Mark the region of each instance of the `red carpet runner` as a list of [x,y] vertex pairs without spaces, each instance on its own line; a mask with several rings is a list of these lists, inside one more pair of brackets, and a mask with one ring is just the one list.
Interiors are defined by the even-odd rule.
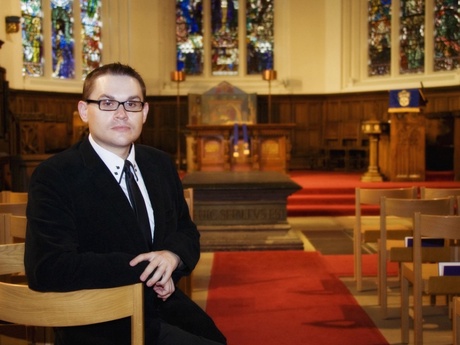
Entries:
[[211,315],[227,337],[229,345],[253,345],[257,344],[272,345],[286,344],[291,345],[301,344],[324,345],[338,344],[343,345],[379,345],[388,344],[371,320],[336,276],[328,272],[328,267],[320,253],[297,251],[261,251],[257,252],[215,252],[207,304],[207,312]]

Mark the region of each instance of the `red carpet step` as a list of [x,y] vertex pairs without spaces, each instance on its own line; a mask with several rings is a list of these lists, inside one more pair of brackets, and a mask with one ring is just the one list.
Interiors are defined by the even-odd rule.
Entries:
[[[445,172],[427,173],[427,181],[419,182],[361,182],[362,173],[329,172],[307,171],[293,171],[289,173],[292,180],[302,186],[302,189],[290,196],[287,201],[287,212],[289,217],[310,216],[351,216],[355,214],[354,200],[356,187],[367,188],[399,188],[413,186],[421,186],[443,188],[460,188],[460,182],[452,180],[454,175],[450,172]],[[374,206],[368,206],[363,208],[363,215],[378,215],[378,207]]]

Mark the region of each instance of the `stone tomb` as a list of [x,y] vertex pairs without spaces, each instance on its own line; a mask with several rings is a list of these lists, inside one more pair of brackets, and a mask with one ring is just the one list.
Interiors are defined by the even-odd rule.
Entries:
[[229,250],[286,249],[303,249],[302,241],[294,234],[290,233],[291,227],[287,220],[287,197],[301,188],[285,174],[272,171],[257,171],[239,172],[226,171],[222,172],[193,172],[185,176],[182,181],[184,188],[194,188],[194,220],[202,236],[202,251]]

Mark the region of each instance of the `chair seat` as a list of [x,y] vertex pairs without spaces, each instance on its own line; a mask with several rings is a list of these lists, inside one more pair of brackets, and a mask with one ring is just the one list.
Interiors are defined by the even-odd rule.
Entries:
[[[409,221],[407,224],[403,223],[399,224],[392,224],[387,226],[387,234],[388,238],[403,239],[407,236],[412,236],[412,227]],[[380,237],[380,227],[373,226],[362,226],[363,242],[366,243],[373,243],[377,242]]]

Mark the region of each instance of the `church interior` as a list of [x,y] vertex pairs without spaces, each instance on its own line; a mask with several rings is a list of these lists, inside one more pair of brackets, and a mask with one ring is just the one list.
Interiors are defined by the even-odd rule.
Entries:
[[[202,260],[188,283],[189,293],[205,308],[213,255],[220,251],[322,251],[337,255],[353,255],[352,240],[355,223],[355,188],[389,188],[418,187],[460,188],[460,48],[449,59],[453,66],[439,70],[434,30],[427,30],[436,21],[427,14],[433,12],[434,1],[312,0],[279,0],[252,2],[273,5],[273,64],[256,73],[248,73],[250,61],[245,25],[238,27],[239,61],[231,70],[216,71],[210,51],[213,44],[210,32],[211,0],[203,0],[204,51],[201,74],[178,69],[176,40],[178,33],[176,2],[156,0],[101,0],[100,14],[102,51],[100,63],[120,62],[132,65],[146,81],[149,113],[139,142],[168,152],[175,163],[185,188],[193,191],[193,217],[202,235]],[[0,11],[0,190],[25,193],[35,167],[50,156],[67,148],[87,134],[87,129],[79,117],[77,109],[84,78],[83,61],[75,57],[75,73],[71,78],[56,77],[52,56],[50,5],[54,0],[43,0],[43,30],[42,75],[36,76],[24,72],[24,38],[21,32],[21,0],[2,0]],[[423,3],[426,28],[422,64],[413,70],[402,67],[400,37],[403,24],[398,20],[403,4]],[[391,7],[391,47],[385,71],[380,75],[370,72],[382,69],[370,59],[371,26],[368,15],[372,6]],[[390,344],[399,344],[399,319],[382,320],[373,308],[376,302],[375,291],[357,291],[353,276],[342,279]],[[321,194],[320,199],[330,206],[340,189],[348,193],[336,208],[316,211],[300,205],[305,195]],[[439,332],[426,331],[426,344],[451,344],[451,326]],[[239,22],[244,23],[247,0],[233,1]],[[303,181],[321,176],[325,189],[303,185]],[[378,227],[378,209],[370,209],[364,215]],[[82,44],[75,35],[75,56],[82,56]],[[396,294],[390,294],[390,304],[400,303]],[[72,31],[79,33],[83,29],[76,20]],[[375,255],[377,247],[366,247]],[[306,203],[321,203],[310,198]],[[80,11],[75,0],[76,14]]]

